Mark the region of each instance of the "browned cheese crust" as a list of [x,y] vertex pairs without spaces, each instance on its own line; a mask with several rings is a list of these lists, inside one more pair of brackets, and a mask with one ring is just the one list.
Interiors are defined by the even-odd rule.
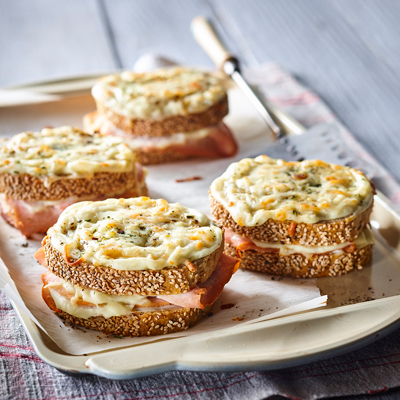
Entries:
[[204,112],[189,114],[185,116],[179,115],[168,117],[160,120],[140,119],[130,119],[107,108],[101,102],[96,102],[98,112],[103,115],[116,127],[135,136],[149,136],[153,137],[168,136],[180,132],[190,132],[201,129],[220,122],[228,113],[228,98],[226,96],[218,102],[214,104]]
[[362,213],[343,218],[326,221],[322,221],[312,224],[300,223],[296,224],[295,233],[289,236],[288,230],[292,223],[290,220],[280,221],[270,219],[260,226],[248,227],[238,225],[233,219],[227,210],[210,194],[210,200],[212,213],[217,224],[230,229],[239,234],[248,238],[270,243],[287,244],[292,244],[304,246],[326,246],[345,243],[354,241],[369,222],[370,216],[373,206],[373,200],[369,207]]
[[53,181],[49,187],[46,187],[43,180],[28,174],[19,175],[15,174],[0,174],[0,193],[4,193],[8,197],[18,200],[30,201],[61,200],[73,196],[82,197],[95,195],[100,197],[115,192],[132,192],[131,198],[147,194],[147,189],[144,185],[144,190],[140,191],[136,189],[136,176],[134,170],[129,172],[114,173],[104,172],[95,173],[92,178],[64,178]]
[[117,316],[108,318],[102,317],[92,317],[87,319],[75,317],[61,310],[57,311],[56,314],[73,325],[79,325],[91,329],[103,332],[107,334],[113,334],[121,336],[153,336],[177,332],[185,330],[191,327],[206,314],[210,311],[211,305],[202,309],[180,308],[148,312],[137,312],[124,316]]
[[[357,249],[352,252],[338,255],[333,253],[315,254],[308,258],[301,254],[295,254],[282,256],[277,253],[259,252],[255,250],[239,250],[238,253],[240,260],[240,268],[251,270],[274,275],[287,276],[299,278],[317,278],[315,277],[338,276],[348,273],[354,269],[361,269],[371,261],[372,257],[372,245],[368,245],[362,248]],[[236,248],[230,244],[226,244],[225,253],[232,256],[237,256]]]
[[209,255],[200,259],[194,261],[187,266],[183,265],[176,268],[166,268],[162,270],[137,270],[125,271],[104,267],[99,267],[85,263],[73,265],[68,265],[63,255],[53,247],[50,240],[46,237],[44,245],[47,265],[50,271],[59,277],[75,285],[109,294],[124,295],[131,295],[135,294],[145,296],[150,296],[179,294],[187,292],[200,283],[205,282],[215,269],[224,249],[224,240],[222,240],[221,245],[218,249]]

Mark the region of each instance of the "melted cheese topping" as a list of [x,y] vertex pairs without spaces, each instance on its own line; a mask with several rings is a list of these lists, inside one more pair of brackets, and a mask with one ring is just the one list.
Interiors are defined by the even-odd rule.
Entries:
[[86,262],[98,266],[105,266],[119,270],[145,270],[150,269],[157,270],[165,268],[175,268],[188,260],[193,261],[208,256],[220,247],[223,235],[223,230],[209,220],[206,215],[196,210],[184,207],[178,203],[170,204],[164,200],[152,200],[147,197],[139,197],[130,199],[110,199],[98,202],[80,202],[69,207],[61,214],[57,223],[48,232],[52,245],[71,260],[81,259]]
[[119,138],[110,136],[90,135],[78,129],[67,126],[51,129],[44,129],[39,132],[26,132],[18,134],[9,139],[0,140],[0,173],[25,174],[46,178],[51,177],[89,177],[97,172],[123,172],[132,171],[135,167],[135,156],[131,149]]
[[300,162],[287,162],[283,160],[276,160],[263,155],[253,159],[247,158],[230,165],[224,174],[215,180],[211,186],[211,193],[214,198],[227,209],[235,222],[242,226],[254,226],[261,225],[269,219],[284,221],[288,220],[300,223],[315,223],[322,220],[331,220],[344,217],[364,211],[371,203],[373,199],[373,189],[370,183],[363,173],[358,170],[333,164],[329,164],[319,160],[307,160]]
[[93,87],[92,94],[95,99],[109,109],[116,113],[132,119],[161,119],[169,116],[180,115],[187,115],[193,113],[200,113],[208,109],[225,96],[226,92],[221,80],[207,72],[186,68],[179,67],[170,69],[160,69],[155,71],[143,73],[136,73],[127,71],[120,74],[102,77]]
[[337,245],[308,247],[299,245],[283,244],[268,243],[259,241],[252,239],[253,243],[262,248],[276,248],[280,250],[279,253],[282,257],[283,256],[294,254],[301,254],[309,258],[310,257],[315,254],[320,254],[332,252],[338,252],[343,251],[344,248],[354,243],[357,249],[362,248],[370,244],[374,244],[374,240],[371,232],[368,228],[364,228],[364,229],[353,243],[349,242]]

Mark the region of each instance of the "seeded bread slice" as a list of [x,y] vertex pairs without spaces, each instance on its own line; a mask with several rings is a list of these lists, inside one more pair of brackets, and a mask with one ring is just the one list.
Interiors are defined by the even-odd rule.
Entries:
[[191,327],[200,319],[209,312],[211,306],[208,306],[203,309],[195,309],[178,307],[165,309],[161,306],[159,311],[149,311],[145,312],[135,311],[130,314],[122,316],[117,316],[106,318],[101,316],[87,318],[89,319],[75,317],[61,310],[57,309],[48,288],[42,288],[42,295],[47,305],[60,317],[73,325],[79,325],[91,329],[103,332],[107,334],[113,334],[123,336],[152,336],[165,334],[182,331]]
[[321,221],[314,224],[298,223],[297,224],[289,220],[283,221],[279,221],[270,219],[260,226],[248,227],[238,225],[233,219],[228,211],[210,193],[210,200],[212,213],[217,224],[230,229],[237,233],[246,237],[268,243],[291,244],[306,246],[326,246],[345,243],[354,241],[369,222],[370,216],[373,206],[373,202],[361,213],[338,219],[326,221]]
[[372,245],[368,245],[349,253],[339,254],[330,253],[320,254],[315,254],[308,258],[301,254],[295,254],[282,256],[277,253],[260,252],[256,250],[239,250],[236,253],[236,248],[230,244],[226,244],[225,253],[232,256],[239,256],[240,260],[240,268],[261,272],[274,275],[289,276],[299,278],[311,278],[331,276],[339,276],[355,269],[361,269],[371,261],[372,257]]
[[68,265],[64,256],[52,246],[50,238],[46,237],[44,241],[45,254],[47,265],[50,271],[59,277],[75,285],[109,294],[124,295],[129,295],[136,294],[146,296],[168,295],[184,293],[189,291],[198,284],[206,281],[215,269],[224,249],[224,240],[221,241],[221,246],[211,254],[207,256],[176,268],[166,268],[162,270],[137,270],[125,271],[91,265],[86,263],[82,263],[74,265]]
[[154,137],[167,136],[181,132],[190,132],[201,129],[220,122],[228,113],[228,99],[226,95],[219,101],[210,106],[207,110],[200,113],[189,114],[184,116],[178,115],[165,118],[160,120],[140,119],[131,119],[116,113],[111,110],[98,101],[96,102],[98,113],[102,115],[112,123],[116,127],[134,136],[143,136]]
[[64,178],[55,180],[47,187],[44,180],[28,174],[19,175],[17,174],[0,174],[0,192],[13,199],[18,200],[30,201],[61,200],[72,196],[81,197],[97,195],[99,197],[112,193],[125,192],[132,192],[132,197],[147,195],[147,190],[146,185],[137,186],[137,178],[135,170],[134,171],[113,173],[109,172],[103,172],[95,173],[92,178]]

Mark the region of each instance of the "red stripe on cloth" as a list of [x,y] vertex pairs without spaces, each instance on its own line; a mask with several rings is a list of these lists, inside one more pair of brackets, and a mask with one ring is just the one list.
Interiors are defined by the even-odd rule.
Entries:
[[272,97],[269,99],[274,105],[279,106],[305,105],[309,105],[318,102],[320,102],[320,98],[310,91],[305,91],[293,97],[287,98],[289,97]]
[[32,347],[27,347],[15,345],[9,344],[0,344],[0,347],[4,347],[20,349],[34,352],[34,348]]
[[[169,395],[158,395],[154,396],[138,397],[126,398],[125,396],[124,400],[143,400],[157,398],[165,397],[167,398],[190,394],[188,395],[218,390],[225,389],[232,386],[242,382],[247,381],[253,378],[262,374],[263,373],[257,373],[253,375],[224,386],[216,388],[211,388],[194,391],[190,391],[177,393]],[[112,394],[114,393],[110,393],[108,394]]]
[[366,366],[361,366],[357,368],[342,370],[328,373],[311,375],[302,376],[300,377],[290,378],[278,375],[268,372],[264,372],[264,374],[274,377],[286,380],[293,381],[312,377],[327,376],[335,375],[338,374],[346,372],[352,372],[357,371],[363,369],[378,367],[389,365],[398,364],[400,364],[400,360],[396,361],[394,361],[381,364],[378,364]]
[[[349,364],[353,364],[356,362],[364,362],[383,358],[387,358],[396,356],[400,356],[400,353],[394,353],[392,354],[379,356],[363,359],[358,359],[340,363],[332,364],[329,365],[330,369],[332,367]],[[296,369],[295,373],[302,372],[306,372],[311,371],[317,369],[321,369],[321,367],[320,366],[312,368]]]
[[0,352],[0,358],[8,358],[10,359],[15,358],[28,359],[26,360],[36,361],[42,363],[44,362],[39,358],[40,357],[29,355],[21,354],[17,354]]
[[[197,383],[193,382],[193,383],[177,385],[158,387],[147,389],[138,389],[135,391],[139,392],[154,391],[162,389],[167,389],[179,387],[184,386],[194,385]],[[213,380],[205,383],[212,384],[218,382],[222,382],[231,379],[233,379],[246,373],[242,372],[232,376],[221,379]],[[69,397],[62,397],[54,396],[52,397],[39,398],[36,400],[63,400],[71,398]],[[126,390],[121,390],[123,391],[108,392],[101,393],[106,395],[110,395],[129,394]],[[231,386],[234,384],[250,379],[258,375],[262,375],[262,373],[258,373],[251,376],[241,380],[220,388],[223,388]],[[175,394],[166,396],[164,395],[159,395],[143,397],[143,399],[148,399],[160,397],[168,397],[178,395],[179,394]],[[98,397],[100,394],[95,394],[91,395],[87,395],[79,396],[74,397],[74,399],[94,397]],[[201,392],[199,391],[188,392],[178,393],[181,394],[195,394]],[[207,390],[219,389],[219,388],[218,388],[204,389]],[[135,400],[140,398],[134,397]],[[124,400],[130,400],[125,398],[124,398]]]

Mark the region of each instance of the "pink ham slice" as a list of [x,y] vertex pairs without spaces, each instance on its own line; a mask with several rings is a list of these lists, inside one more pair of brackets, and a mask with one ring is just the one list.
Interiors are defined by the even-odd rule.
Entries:
[[237,234],[228,228],[225,228],[225,241],[235,247],[238,255],[239,256],[238,250],[244,251],[247,250],[255,250],[259,252],[279,253],[279,249],[275,248],[266,248],[258,246],[248,238]]
[[[41,202],[27,202],[23,200],[16,200],[4,197],[0,199],[0,213],[8,223],[20,230],[21,233],[27,237],[29,237],[37,233],[46,233],[48,229],[56,223],[61,213],[69,206],[79,201],[79,199],[69,200],[64,201],[55,205],[49,205],[37,210],[32,209],[31,207],[40,207]],[[137,180],[139,184],[143,182],[144,178],[144,174],[142,166],[138,163],[136,163],[136,170]],[[130,197],[137,192],[136,191],[132,192],[131,190],[117,197]],[[108,196],[100,196],[91,200],[104,200],[108,198]]]
[[223,254],[220,259],[212,275],[202,284],[186,293],[177,295],[173,295],[157,296],[157,297],[165,300],[172,304],[184,307],[204,309],[205,306],[213,304],[220,295],[224,287],[229,281],[239,265],[238,259],[227,255]]
[[[229,281],[238,268],[239,264],[238,259],[223,254],[220,259],[212,275],[202,284],[186,293],[177,295],[169,295],[153,297],[148,298],[152,302],[151,306],[161,306],[167,303],[187,308],[197,308],[204,309],[205,306],[212,305],[220,295],[224,287]],[[44,249],[42,246],[35,254],[35,258],[44,266],[47,267],[44,254]],[[49,271],[47,271],[43,276],[43,281],[50,282],[56,282],[61,280],[58,277]],[[145,305],[147,308],[149,305]]]
[[[222,122],[210,126],[208,135],[199,139],[190,139],[190,133],[187,141],[183,144],[173,144],[161,150],[159,148],[149,146],[141,147],[142,150],[149,151],[173,151],[193,157],[208,157],[212,158],[227,157],[233,156],[237,153],[238,147],[237,143],[230,129]],[[91,131],[98,131],[106,135],[111,135],[118,136],[124,139],[129,143],[133,136],[116,127],[108,121],[104,120],[104,117],[94,112],[85,116],[84,120],[85,128]]]
[[[0,211],[4,219],[12,225],[19,229],[21,233],[27,237],[29,237],[36,233],[45,233],[50,227],[56,223],[61,212],[66,209],[69,205],[73,204],[73,201],[68,201],[55,205],[47,206],[39,211],[34,211],[28,206],[36,204],[32,202],[26,202],[22,200],[16,200],[8,198],[1,201],[0,206],[1,210]],[[37,205],[41,203],[36,203]]]
[[168,148],[177,152],[185,154],[189,156],[198,157],[211,157],[209,158],[228,157],[232,156],[237,153],[238,147],[230,129],[222,122],[221,122],[210,127],[209,134],[203,138],[199,139],[189,140],[183,145],[174,145]]
[[[225,241],[235,247],[236,247],[236,251],[239,258],[240,258],[240,254],[239,250],[243,251],[248,250],[255,250],[259,252],[279,253],[280,250],[277,248],[266,248],[258,246],[248,238],[237,234],[228,228],[225,228]],[[347,247],[340,249],[346,252],[353,252],[356,248],[355,244],[351,242]],[[331,252],[327,252],[322,254],[327,254]]]

